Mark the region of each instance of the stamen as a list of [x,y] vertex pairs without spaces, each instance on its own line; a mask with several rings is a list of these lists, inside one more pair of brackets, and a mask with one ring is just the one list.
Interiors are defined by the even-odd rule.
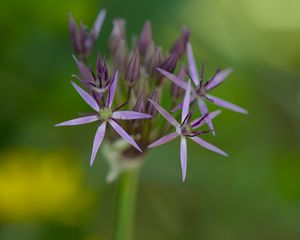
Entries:
[[117,111],[123,107],[129,102],[127,100],[126,102],[122,104],[113,110],[113,112]]

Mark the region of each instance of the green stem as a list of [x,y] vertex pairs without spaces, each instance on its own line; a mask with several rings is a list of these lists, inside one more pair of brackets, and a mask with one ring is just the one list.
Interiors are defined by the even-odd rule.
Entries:
[[140,167],[136,167],[136,168],[124,171],[119,177],[117,189],[117,197],[116,216],[114,229],[114,233],[113,240],[131,240],[134,238],[132,237],[133,231],[134,221],[135,209],[136,195],[138,183],[138,179],[139,171]]

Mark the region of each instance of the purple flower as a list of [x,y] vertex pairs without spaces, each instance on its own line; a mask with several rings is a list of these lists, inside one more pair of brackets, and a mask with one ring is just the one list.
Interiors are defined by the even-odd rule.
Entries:
[[105,18],[106,14],[106,10],[105,9],[101,10],[96,19],[93,26],[90,31],[89,33],[87,29],[81,22],[78,28],[77,24],[76,24],[75,20],[71,14],[69,16],[69,24],[71,36],[71,38],[74,50],[77,56],[81,59],[85,59],[91,52],[93,48],[95,40],[96,40],[99,34]]
[[[205,101],[206,100],[213,103],[217,105],[239,113],[248,114],[247,110],[244,109],[234,104],[216,97],[207,93],[215,88],[221,84],[232,71],[231,69],[227,69],[223,71],[218,70],[214,76],[210,80],[203,84],[203,66],[200,77],[199,76],[197,68],[190,43],[187,43],[187,54],[189,65],[189,71],[190,77],[194,83],[194,87],[192,87],[191,91],[192,95],[191,100],[192,101],[196,100],[199,108],[202,114],[205,115],[208,111]],[[181,88],[186,90],[188,85],[184,80],[161,68],[158,68],[158,71],[177,85]],[[214,133],[212,122],[209,115],[206,120],[209,127]],[[176,108],[175,106],[174,111],[182,107],[182,102]]]
[[148,146],[150,148],[156,147],[160,145],[164,144],[178,137],[181,137],[180,153],[182,173],[182,179],[184,182],[186,177],[187,155],[187,143],[186,138],[190,138],[198,144],[205,148],[225,156],[228,155],[223,151],[209,143],[198,137],[200,135],[209,132],[196,130],[203,125],[207,117],[213,118],[218,115],[221,111],[217,111],[212,113],[207,113],[201,117],[196,119],[193,121],[191,120],[192,116],[192,112],[189,112],[190,98],[190,90],[191,92],[190,82],[188,82],[184,99],[183,104],[181,118],[181,124],[178,123],[177,120],[157,103],[149,99],[148,99],[153,105],[168,122],[175,127],[176,131],[173,132],[159,139]]
[[105,134],[107,123],[125,140],[139,151],[141,152],[141,150],[132,137],[118,124],[116,120],[128,120],[149,118],[153,117],[150,115],[133,111],[117,111],[123,106],[121,106],[116,109],[112,110],[112,105],[114,98],[116,86],[118,79],[118,70],[114,75],[112,83],[109,87],[106,102],[103,106],[99,105],[95,99],[85,91],[76,84],[72,82],[73,87],[90,107],[95,110],[95,113],[82,117],[71,120],[55,125],[56,126],[65,126],[86,124],[91,122],[100,121],[100,125],[97,130],[94,140],[92,152],[90,161],[90,165],[92,166],[99,148],[103,140]]

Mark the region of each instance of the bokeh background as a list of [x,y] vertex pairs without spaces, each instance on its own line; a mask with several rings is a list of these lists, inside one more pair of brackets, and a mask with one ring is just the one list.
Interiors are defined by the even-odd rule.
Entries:
[[182,239],[235,240],[243,239],[288,240],[300,239],[300,17],[298,0],[253,0],[249,1],[237,0],[118,0],[97,1],[93,0],[43,0],[9,1],[1,0],[0,19],[0,221],[0,240],[38,240],[67,239],[78,240],[111,239],[114,213],[115,184],[105,184],[105,175],[109,167],[100,154],[93,168],[89,168],[89,157],[94,131],[94,127],[54,128],[53,124],[72,117],[81,109],[86,109],[85,104],[70,86],[69,81],[76,68],[71,57],[72,51],[69,38],[67,15],[71,12],[90,26],[101,7],[107,8],[108,14],[96,47],[107,53],[107,41],[112,25],[112,18],[123,17],[127,19],[128,35],[135,33],[139,34],[145,20],[151,19],[155,42],[168,49],[184,24],[192,31],[191,39],[198,62],[205,61],[210,73],[217,67],[227,67],[232,66],[235,70],[226,83],[216,91],[219,95],[248,109],[250,114],[245,116],[224,110],[222,115],[215,120],[217,136],[209,139],[230,154],[230,158],[223,158],[190,144],[187,181],[182,185],[177,141],[154,150],[149,155],[142,171],[138,198],[135,239],[152,240]]

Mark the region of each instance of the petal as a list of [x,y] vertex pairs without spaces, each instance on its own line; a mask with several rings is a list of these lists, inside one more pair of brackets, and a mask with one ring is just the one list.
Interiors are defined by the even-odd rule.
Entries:
[[217,153],[224,156],[228,156],[229,155],[220,149],[211,144],[196,136],[195,137],[191,137],[192,140],[196,142],[196,143],[209,150]]
[[107,100],[107,107],[110,108],[111,108],[114,98],[116,87],[119,75],[119,71],[116,71],[113,78],[111,85],[109,86]]
[[[204,115],[208,113],[209,113],[206,105],[202,100],[198,99],[198,103],[199,109],[202,115]],[[210,116],[208,115],[206,119],[206,122],[208,125],[214,136],[215,134],[214,129]]]
[[152,115],[142,113],[133,111],[117,111],[112,113],[112,118],[123,120],[128,120],[139,119],[152,118]]
[[233,111],[245,114],[248,114],[248,111],[247,110],[236,105],[232,103],[228,102],[224,100],[211,95],[207,95],[208,98],[212,100],[213,103],[217,105],[228,109]]
[[[174,107],[171,111],[172,112],[174,112],[182,108],[183,106],[183,102],[180,103]],[[196,98],[195,94],[192,94],[190,101],[190,103],[194,101]]]
[[181,161],[182,176],[182,180],[184,183],[186,176],[187,159],[187,144],[186,139],[185,137],[181,137],[180,155]]
[[172,140],[174,139],[179,135],[175,132],[172,133],[167,135],[159,139],[148,146],[148,148],[151,148],[159,146],[171,141]]
[[131,136],[118,124],[114,121],[113,120],[109,120],[110,125],[111,125],[116,132],[125,140],[139,151],[142,152],[142,150],[140,148]]
[[81,74],[82,80],[85,82],[92,83],[94,82],[94,78],[90,69],[86,66],[74,56],[73,57],[78,68]]
[[[205,121],[207,117],[203,118],[203,116],[200,117],[191,122],[191,127],[192,125],[194,129],[195,128],[198,128],[204,125],[205,122],[206,124],[206,121]],[[219,110],[209,113],[209,116],[211,120],[217,116],[221,113],[221,110]],[[197,125],[195,126],[193,126],[195,124],[197,123]]]
[[190,81],[189,80],[188,84],[184,98],[182,111],[181,118],[181,122],[183,122],[189,112],[190,98],[190,89],[191,89],[190,85]]
[[93,27],[91,31],[91,35],[96,39],[98,36],[103,24],[106,14],[106,10],[104,9],[102,9],[99,13],[94,23]]
[[187,83],[183,80],[185,79],[180,79],[180,78],[167,71],[163,70],[165,69],[157,68],[157,70],[167,78],[169,79],[176,84],[176,85],[185,90],[187,87]]
[[226,70],[218,72],[212,80],[208,82],[208,84],[206,86],[207,91],[211,90],[216,87],[223,82],[226,78],[232,71],[232,69],[226,69]]
[[199,78],[198,71],[193,54],[192,49],[190,42],[187,45],[187,55],[189,66],[189,70],[191,77],[193,81],[196,86],[199,86],[200,82]]
[[169,123],[176,127],[179,125],[178,123],[173,116],[164,109],[158,104],[150,99],[147,100],[150,101],[153,105],[160,113]]
[[94,122],[100,119],[99,118],[99,117],[94,115],[93,116],[89,116],[77,118],[72,120],[67,121],[54,125],[57,126],[67,126],[80,125],[89,123]]
[[79,94],[85,101],[86,103],[96,111],[98,112],[100,109],[95,99],[91,96],[85,91],[76,84],[77,83],[72,82],[71,83],[75,89]]
[[90,161],[90,166],[92,166],[94,162],[96,155],[101,144],[105,135],[106,126],[106,122],[103,122],[98,128],[94,139],[92,153]]

